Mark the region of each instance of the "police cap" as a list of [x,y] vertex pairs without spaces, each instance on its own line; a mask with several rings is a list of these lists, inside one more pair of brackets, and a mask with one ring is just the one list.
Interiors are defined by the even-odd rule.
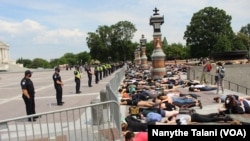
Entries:
[[25,76],[29,74],[30,74],[34,73],[29,70],[26,70],[25,72]]

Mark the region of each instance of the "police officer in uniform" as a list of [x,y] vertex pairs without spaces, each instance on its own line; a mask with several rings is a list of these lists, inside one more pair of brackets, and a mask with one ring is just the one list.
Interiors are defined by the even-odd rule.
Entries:
[[[36,114],[35,109],[35,90],[32,80],[30,79],[32,75],[32,72],[30,70],[26,70],[25,73],[25,74],[24,78],[22,78],[21,82],[22,96],[23,99],[26,107],[26,111],[27,115],[29,115]],[[36,117],[29,118],[28,121],[36,121],[36,118],[38,118],[38,116],[34,116]]]
[[100,67],[96,66],[95,66],[94,70],[95,78],[95,83],[98,84],[99,80],[99,74],[98,76],[99,72],[98,68]]
[[78,66],[75,66],[74,76],[75,76],[76,90],[76,94],[77,94],[81,93],[80,89],[81,77],[81,73]]
[[88,86],[91,87],[92,87],[92,71],[90,66],[89,64],[86,70],[88,75]]
[[61,77],[59,73],[60,73],[60,69],[57,67],[56,66],[55,71],[52,77],[52,78],[54,82],[54,87],[56,91],[56,95],[57,105],[59,106],[61,106],[65,103],[63,102],[62,101],[62,94],[63,90],[62,92],[62,87],[64,84],[61,79]]
[[102,80],[102,74],[103,68],[100,64],[99,66],[99,73],[100,79],[98,80]]

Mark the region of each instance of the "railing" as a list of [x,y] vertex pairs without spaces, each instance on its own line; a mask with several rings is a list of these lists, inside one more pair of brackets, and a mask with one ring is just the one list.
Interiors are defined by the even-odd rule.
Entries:
[[[248,95],[250,95],[250,88],[243,86],[226,79],[225,77],[224,80],[224,88],[233,91]],[[200,80],[200,75],[201,77],[202,72],[201,70],[193,68],[194,67],[189,67],[188,70],[187,74],[187,78],[190,80]],[[206,73],[206,76],[208,83],[213,84],[215,84],[215,80],[214,77],[216,76],[210,73]]]
[[[4,121],[0,121],[0,131],[1,141],[32,141],[37,139],[41,140],[80,141],[91,141],[98,140],[96,141],[107,140],[121,140],[121,136],[116,123],[121,119],[114,115],[119,115],[119,111],[113,108],[112,109],[107,107],[119,107],[118,101],[109,101],[105,102],[67,109],[56,111],[39,114],[6,120]],[[38,118],[36,122],[27,122],[28,117],[41,116],[44,118]],[[107,108],[103,108],[105,104]],[[113,115],[109,113],[115,114]]]
[[[101,101],[94,101],[89,105],[77,107],[61,110],[43,113],[38,114],[30,116],[25,116],[2,121],[0,121],[0,141],[29,141],[38,140],[61,141],[117,141],[122,141],[122,136],[120,120],[121,120],[120,106],[118,100],[118,87],[125,75],[126,66],[125,64],[120,71],[116,73],[115,77],[107,84],[105,92],[100,91]],[[36,122],[28,122],[28,118],[34,117],[35,116],[41,116],[44,118],[38,118]],[[104,100],[102,98],[103,96]]]

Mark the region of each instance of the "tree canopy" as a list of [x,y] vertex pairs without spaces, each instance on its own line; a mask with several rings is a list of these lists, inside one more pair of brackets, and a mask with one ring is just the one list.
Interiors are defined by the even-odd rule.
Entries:
[[[212,52],[219,51],[227,51],[232,50],[232,47],[230,41],[234,38],[234,34],[231,25],[231,21],[232,17],[229,15],[227,15],[225,11],[217,8],[211,7],[207,7],[203,9],[202,9],[196,13],[194,13],[192,18],[191,19],[190,25],[188,25],[186,30],[184,34],[184,39],[186,39],[186,45],[190,47],[190,53],[191,57],[200,57],[209,56]],[[220,49],[217,48],[222,48]]]
[[99,28],[94,32],[88,32],[88,37],[86,38],[88,47],[90,50],[90,54],[93,59],[102,60],[103,62],[107,62],[109,57],[116,61],[121,61],[130,60],[133,55],[133,51],[137,45],[132,43],[132,39],[137,29],[135,27],[131,22],[127,21],[121,21],[113,25],[109,26],[105,25],[97,27]]

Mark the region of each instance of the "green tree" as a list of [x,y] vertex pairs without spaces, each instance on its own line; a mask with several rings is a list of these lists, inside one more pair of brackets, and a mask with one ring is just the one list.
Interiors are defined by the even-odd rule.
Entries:
[[[231,25],[231,21],[232,17],[228,15],[227,15],[225,11],[217,8],[211,7],[207,7],[193,14],[190,24],[191,25],[188,25],[186,30],[184,34],[184,39],[186,39],[186,45],[190,47],[190,53],[191,57],[201,57],[208,56],[213,52],[218,50],[225,51],[227,51],[222,49],[226,49],[228,48],[219,49],[217,49],[221,47],[217,43],[220,37],[226,38],[225,37],[230,41],[234,38],[234,34]],[[216,46],[214,45],[217,44]]]
[[218,52],[231,51],[232,47],[230,46],[232,46],[230,41],[229,40],[226,36],[220,36],[218,39],[217,43],[214,45],[214,49],[213,52]]
[[19,58],[16,62],[18,64],[23,64],[23,66],[28,68],[32,63],[32,60],[28,59]]
[[152,55],[154,48],[154,43],[152,39],[150,42],[146,43],[146,55],[149,61],[153,60],[151,58],[151,56]]
[[31,68],[40,68],[38,67],[47,68],[51,68],[51,67],[48,61],[44,59],[40,58],[37,58],[33,59],[33,60],[30,66],[28,67]]
[[246,24],[248,25],[242,27],[240,31],[240,32],[246,34],[249,38],[250,36],[250,24]]
[[187,48],[180,43],[176,44],[177,43],[172,43],[174,44],[168,45],[164,50],[165,55],[166,53],[166,58],[167,60],[180,59],[184,59],[188,58],[189,54],[188,56],[189,53],[186,51],[190,51]]
[[87,44],[90,50],[90,54],[92,58],[93,59],[97,60],[101,60],[105,62],[108,62],[108,57],[111,57],[113,61],[114,60],[126,60],[127,57],[132,55],[131,50],[133,50],[134,45],[131,41],[136,30],[135,26],[130,22],[128,21],[122,21],[110,26],[99,26],[97,30],[94,32],[90,32],[88,33],[88,37],[86,38],[87,42]]
[[233,41],[233,50],[248,50],[248,46],[250,42],[249,38],[250,39],[246,34],[239,32],[236,36]]
[[90,62],[91,58],[90,54],[88,52],[84,51],[85,52],[81,52],[77,54],[76,53],[77,63],[78,61],[80,66],[81,65],[85,64],[85,62]]
[[72,66],[77,64],[77,58],[75,54],[71,53],[65,53],[60,59],[60,64],[67,64]]

